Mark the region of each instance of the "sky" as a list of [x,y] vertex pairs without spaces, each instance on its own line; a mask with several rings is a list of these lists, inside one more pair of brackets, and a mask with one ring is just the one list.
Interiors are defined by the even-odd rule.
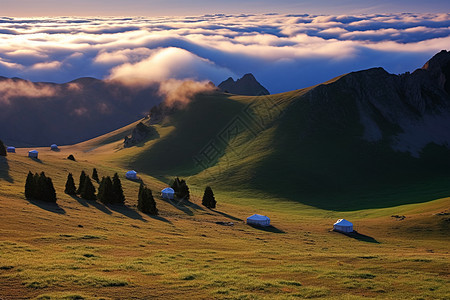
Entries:
[[167,1],[86,1],[68,2],[45,0],[39,1],[0,1],[2,17],[0,15],[0,76],[22,78],[34,81],[66,82],[86,76],[104,79],[116,79],[126,83],[147,84],[171,79],[204,81],[211,80],[216,85],[231,76],[236,79],[250,72],[272,93],[284,92],[317,84],[345,73],[375,67],[384,67],[388,72],[399,74],[419,68],[438,51],[450,48],[450,6],[449,1],[405,1],[373,1],[355,0],[333,1],[210,1]]
[[225,1],[207,0],[94,0],[61,1],[57,0],[0,0],[1,13],[5,16],[18,16],[22,17],[39,16],[180,16],[219,13],[235,14],[246,13],[298,13],[331,14],[389,13],[408,12],[416,13],[431,12],[450,12],[450,2],[445,0],[357,0],[271,0],[229,0]]

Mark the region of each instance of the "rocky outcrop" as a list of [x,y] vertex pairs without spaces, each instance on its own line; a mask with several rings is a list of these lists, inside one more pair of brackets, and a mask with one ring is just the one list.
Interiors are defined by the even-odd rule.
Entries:
[[[424,67],[413,72],[399,75],[390,74],[380,67],[348,74],[331,83],[318,86],[307,93],[314,111],[310,113],[312,117],[326,114],[327,123],[335,121],[334,126],[340,126],[356,115],[364,129],[363,138],[369,142],[388,141],[393,149],[397,151],[408,152],[418,158],[423,148],[431,143],[438,145],[449,147],[450,143],[450,98],[448,90],[450,79],[450,52],[441,51],[426,63]],[[315,122],[311,119],[309,127],[314,128]]]
[[137,145],[138,144],[149,138],[153,135],[154,135],[156,131],[153,127],[149,126],[147,126],[141,122],[136,125],[137,126],[133,129],[131,137],[125,136],[124,141],[124,147],[126,148]]
[[234,94],[243,95],[253,96],[268,95],[270,94],[268,90],[259,83],[251,73],[247,73],[241,78],[236,81],[230,77],[226,80],[219,84],[218,87],[221,91]]

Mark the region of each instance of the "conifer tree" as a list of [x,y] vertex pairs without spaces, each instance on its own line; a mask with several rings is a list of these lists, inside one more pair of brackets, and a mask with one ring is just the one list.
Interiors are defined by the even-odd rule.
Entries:
[[211,187],[207,186],[205,189],[204,194],[202,200],[202,205],[203,205],[208,208],[211,209],[216,207],[216,201],[212,190]]
[[96,191],[89,176],[87,174],[84,180],[82,189],[80,194],[81,198],[88,200],[96,200],[96,196],[95,193]]
[[98,174],[96,168],[93,168],[92,179],[96,181],[98,183],[99,183],[99,179]]
[[7,153],[6,148],[2,141],[0,139],[0,156],[7,156]]
[[69,173],[67,179],[65,186],[65,190],[64,192],[69,195],[76,195],[76,188],[73,177],[72,173]]
[[84,182],[86,178],[86,174],[83,169],[80,175],[79,185],[76,193],[78,194],[82,194],[81,193],[84,187]]
[[180,199],[184,199],[189,200],[190,196],[189,188],[188,187],[184,179],[181,179],[181,180],[177,177],[176,177],[171,187],[173,190],[174,188],[175,195]]
[[156,203],[153,197],[152,192],[151,190],[146,187],[141,183],[141,185],[138,197],[138,203],[137,208],[144,213],[146,213],[152,215],[157,215],[158,211],[156,207]]
[[29,172],[26,179],[25,188],[25,196],[28,200],[29,199],[33,198],[34,194],[34,190],[35,184],[34,177],[31,171],[29,171]]
[[113,186],[113,184],[110,177],[108,176],[106,177],[102,177],[102,179],[99,186],[98,196],[97,197],[99,201],[105,204],[109,204],[113,203],[114,199]]
[[115,173],[112,180],[112,184],[113,192],[114,196],[113,203],[118,204],[124,204],[125,200],[125,198],[122,187],[121,182],[117,173]]
[[43,200],[49,202],[57,203],[56,202],[57,200],[56,191],[52,182],[52,180],[50,177],[46,177],[46,183],[45,192],[46,198],[41,200]]
[[33,175],[30,171],[27,176],[25,187],[25,195],[27,199],[34,199],[49,202],[56,202],[57,200],[56,192],[53,185],[51,178],[46,176],[44,172],[41,172],[39,176],[38,172]]

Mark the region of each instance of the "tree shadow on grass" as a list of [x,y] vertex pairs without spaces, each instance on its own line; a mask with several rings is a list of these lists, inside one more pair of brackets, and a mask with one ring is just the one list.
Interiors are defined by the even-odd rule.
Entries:
[[333,231],[344,235],[357,240],[360,241],[366,242],[379,244],[380,242],[375,239],[375,238],[359,233],[356,231],[350,232],[352,233],[347,233],[336,231],[333,230]]
[[282,230],[277,228],[272,225],[268,226],[260,226],[248,224],[251,227],[259,230],[262,231],[276,233],[284,233],[286,232]]
[[14,181],[10,175],[9,172],[9,165],[6,157],[0,156],[0,178],[5,180],[10,183],[13,183]]
[[194,214],[193,210],[191,210],[191,208],[194,209],[197,207],[203,210],[203,209],[196,204],[191,202],[187,200],[179,199],[173,199],[159,198],[162,200],[169,204],[170,204],[175,208],[181,211],[190,216],[193,216]]
[[170,224],[174,224],[171,221],[161,216],[158,215],[154,216],[156,215],[152,215],[144,214],[151,218],[156,220],[165,222]]
[[27,199],[29,202],[30,203],[40,208],[48,211],[51,212],[59,214],[66,214],[66,211],[62,208],[56,203],[48,202],[32,199]]
[[111,215],[112,213],[112,211],[108,209],[105,205],[94,200],[86,200],[77,196],[71,195],[70,195],[72,198],[82,205],[86,207],[88,207],[92,206],[96,208],[106,214]]
[[127,217],[135,220],[139,220],[143,222],[147,222],[148,221],[144,219],[141,214],[140,214],[135,210],[125,205],[108,205],[108,208],[111,210],[121,214]]
[[229,219],[231,219],[235,221],[243,221],[243,220],[236,217],[230,215],[226,213],[218,211],[218,210],[211,209],[211,211],[212,211],[225,217]]
[[34,161],[39,163],[43,164],[45,163],[41,162],[43,161],[38,158],[35,158],[31,157],[29,158]]

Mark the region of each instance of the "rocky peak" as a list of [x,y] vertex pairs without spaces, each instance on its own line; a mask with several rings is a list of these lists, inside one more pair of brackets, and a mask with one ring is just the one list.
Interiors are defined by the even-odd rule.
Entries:
[[270,95],[269,91],[260,84],[256,79],[253,74],[249,73],[236,81],[230,77],[226,80],[219,84],[218,87],[221,91],[241,95],[257,96],[262,95]]
[[442,50],[442,51],[433,56],[430,60],[426,62],[422,69],[428,71],[429,75],[432,79],[434,81],[438,84],[440,88],[444,89],[450,95],[450,51]]

